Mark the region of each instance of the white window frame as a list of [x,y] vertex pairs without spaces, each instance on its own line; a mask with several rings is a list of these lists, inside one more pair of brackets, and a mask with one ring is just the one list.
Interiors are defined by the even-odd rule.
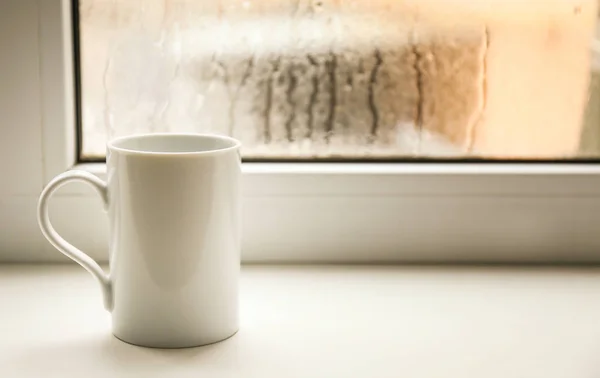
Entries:
[[[600,164],[498,164],[348,163],[243,163],[243,234],[242,257],[244,262],[325,262],[336,263],[381,262],[561,262],[580,263],[600,260]],[[57,174],[68,169],[83,169],[104,176],[105,164],[76,164],[76,157],[70,0],[23,0],[37,5],[39,51],[40,145],[23,147],[41,150],[40,168],[29,175],[36,188],[0,185],[0,218],[5,232],[0,240],[0,261],[65,261],[63,257],[43,240],[35,223],[35,198],[44,184]],[[75,184],[65,188],[52,200],[51,217],[57,228],[68,240],[100,261],[107,261],[107,222],[99,200],[91,189]],[[8,125],[1,125],[4,135],[11,135]],[[21,159],[22,154],[6,158]],[[10,142],[3,138],[0,144]],[[27,112],[26,108],[14,111]]]

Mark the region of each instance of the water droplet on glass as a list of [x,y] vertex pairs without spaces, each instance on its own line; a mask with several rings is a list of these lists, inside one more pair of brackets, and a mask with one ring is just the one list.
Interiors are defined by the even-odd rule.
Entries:
[[317,0],[312,3],[312,7],[314,12],[319,12],[323,11],[323,1],[319,0]]

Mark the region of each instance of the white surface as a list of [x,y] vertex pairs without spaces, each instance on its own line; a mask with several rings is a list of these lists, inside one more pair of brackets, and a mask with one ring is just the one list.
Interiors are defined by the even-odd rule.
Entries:
[[[552,167],[536,165],[428,165],[418,164],[332,165],[248,164],[243,167],[244,173],[242,189],[243,223],[242,257],[243,261],[449,261],[600,261],[600,175],[596,166],[585,165]],[[70,0],[8,0],[1,3],[0,18],[0,48],[11,50],[0,58],[0,178],[0,261],[65,261],[64,257],[44,240],[35,221],[37,196],[51,177],[75,165],[75,147],[70,68],[70,26],[67,16]],[[73,185],[59,191],[50,205],[50,216],[57,229],[65,238],[97,259],[106,261],[108,256],[107,220],[100,201],[91,190]]]
[[77,266],[8,266],[0,266],[0,297],[3,303],[0,313],[0,376],[5,377],[276,377],[385,377],[578,378],[597,378],[600,373],[600,268],[372,267],[243,267],[241,283],[241,328],[239,333],[224,342],[206,347],[183,350],[146,349],[125,344],[110,335],[110,315],[102,309],[99,289],[91,277]]

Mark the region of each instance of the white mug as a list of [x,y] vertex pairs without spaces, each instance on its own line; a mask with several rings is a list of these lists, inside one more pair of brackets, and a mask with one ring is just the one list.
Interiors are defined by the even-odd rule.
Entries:
[[[224,340],[238,331],[238,279],[240,263],[239,193],[240,175],[239,141],[228,137],[191,134],[150,134],[119,138],[109,142],[107,148],[107,184],[88,172],[73,170],[60,174],[47,185],[40,196],[38,207],[38,219],[42,232],[54,247],[89,271],[100,283],[106,309],[112,313],[113,335],[127,343],[150,347],[175,348],[205,345]],[[109,257],[110,275],[106,274],[94,260],[59,236],[49,221],[47,201],[61,185],[74,180],[87,182],[97,190],[105,203],[110,225]]]

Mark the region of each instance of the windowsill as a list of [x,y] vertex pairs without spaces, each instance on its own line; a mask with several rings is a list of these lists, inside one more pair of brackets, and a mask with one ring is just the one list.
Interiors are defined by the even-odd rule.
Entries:
[[[242,165],[243,173],[248,174],[341,174],[346,175],[385,174],[392,175],[405,174],[426,175],[430,174],[453,175],[488,174],[517,175],[600,175],[600,165],[595,164],[570,162],[562,164],[552,163],[477,163],[382,163],[337,163],[275,162],[271,163],[263,162],[247,162]],[[93,173],[101,175],[106,174],[106,163],[80,163],[75,166],[76,169],[83,169]]]
[[[484,196],[488,198],[512,196],[521,197],[563,197],[567,198],[596,197],[600,196],[600,165],[592,164],[496,164],[456,163],[440,164],[390,163],[243,163],[242,170],[244,179],[243,195],[266,197],[271,196],[357,196],[379,197],[384,196],[431,196],[440,197],[473,196]],[[84,163],[76,165],[72,168],[84,170],[106,179],[106,163]]]
[[597,376],[600,367],[597,357],[600,346],[600,268],[429,267],[247,266],[243,268],[241,283],[241,331],[231,339],[211,346],[184,350],[161,350],[136,347],[121,342],[110,335],[110,315],[102,309],[99,290],[91,277],[78,266],[38,266],[0,265],[0,297],[4,300],[0,320],[3,331],[0,346],[0,376],[44,376],[50,373],[63,377],[96,376],[176,376],[263,377],[505,377],[519,376],[552,378]]

